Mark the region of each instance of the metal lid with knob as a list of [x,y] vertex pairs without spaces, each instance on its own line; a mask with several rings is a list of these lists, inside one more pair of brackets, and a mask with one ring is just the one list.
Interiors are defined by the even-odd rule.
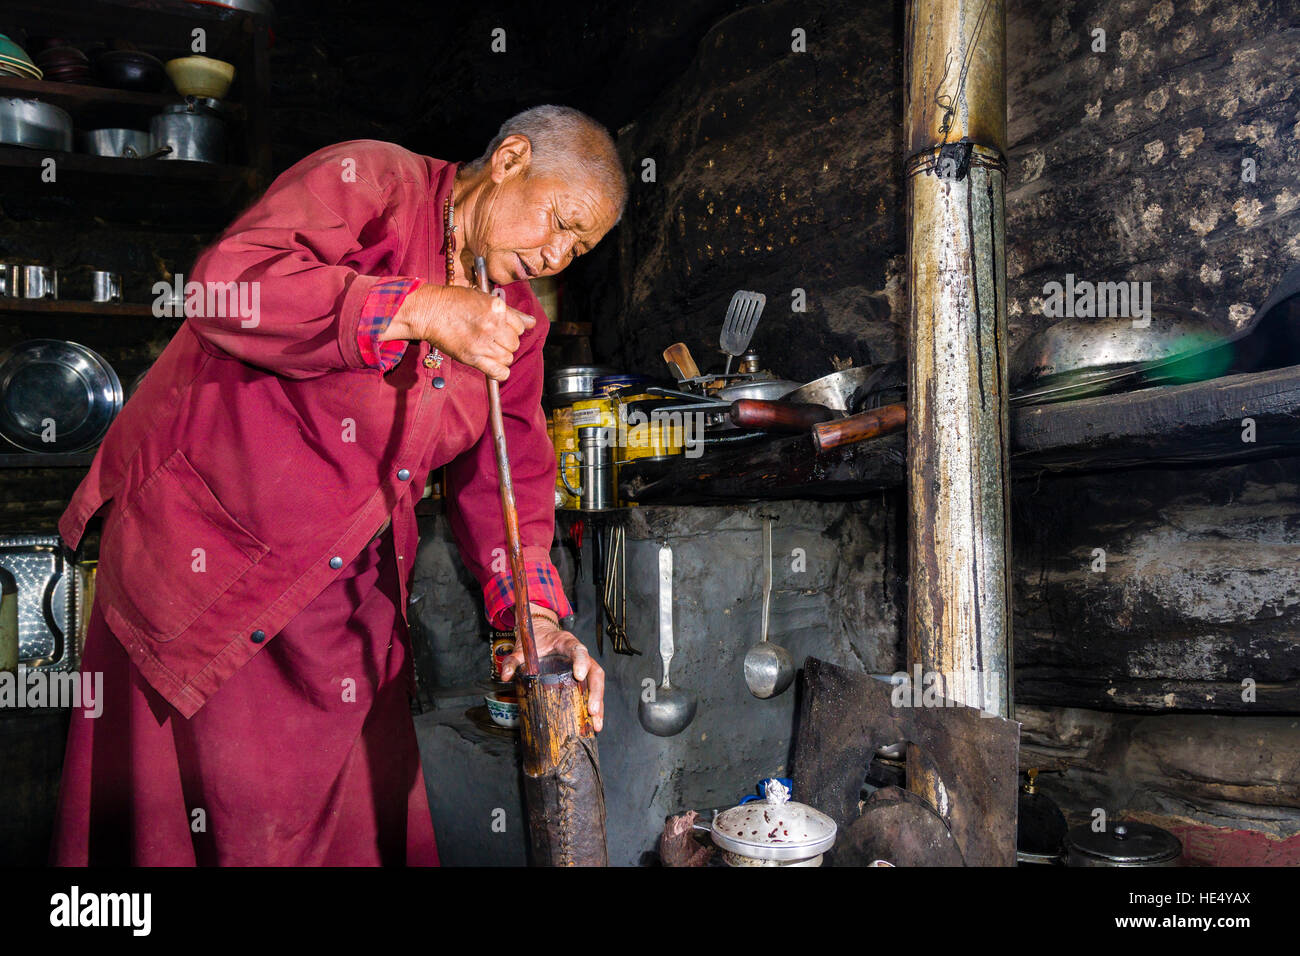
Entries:
[[790,800],[790,791],[775,778],[765,782],[766,799],[743,804],[719,813],[714,819],[711,834],[713,842],[724,850],[754,859],[775,860],[790,860],[814,857],[824,853],[834,844],[837,827],[830,817],[812,807]]
[[1157,826],[1138,822],[1115,823],[1102,832],[1095,832],[1090,825],[1082,825],[1071,830],[1066,839],[1070,865],[1085,866],[1173,866],[1182,854],[1182,844],[1173,834]]

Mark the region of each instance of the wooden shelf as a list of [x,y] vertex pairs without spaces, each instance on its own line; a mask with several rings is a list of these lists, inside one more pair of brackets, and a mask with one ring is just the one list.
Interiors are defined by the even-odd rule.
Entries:
[[[118,158],[0,145],[0,188],[5,194],[7,207],[24,206],[33,218],[59,218],[72,212],[118,222],[150,223],[193,231],[198,228],[220,229],[261,185],[258,171],[246,167],[175,160]],[[56,182],[42,181],[45,161],[51,157],[55,162]]]
[[[190,185],[240,183],[254,176],[254,171],[245,167],[182,160],[118,158],[0,144],[0,168],[32,171],[31,188],[65,186],[64,174],[71,173],[75,181],[84,177],[107,177],[166,183],[182,183]],[[57,179],[55,183],[43,183],[40,178],[47,158],[55,159]]]
[[236,63],[237,68],[248,63],[248,36],[258,28],[259,19],[251,12],[205,3],[185,2],[181,0],[5,0],[4,32],[21,45],[27,36],[56,36],[68,38],[75,44],[90,41],[106,42],[120,38],[128,38],[135,48],[164,60],[188,54],[192,40],[191,32],[197,25],[205,30],[207,56]]
[[53,315],[66,315],[105,318],[124,318],[163,319],[171,317],[154,317],[151,305],[131,303],[112,303],[66,300],[10,298],[0,298],[0,314]]
[[[128,191],[132,180],[148,188],[156,182],[204,184],[203,194],[193,198],[182,193],[163,198],[161,205],[171,205],[171,222],[202,231],[224,225],[235,210],[271,179],[269,92],[269,23],[262,17],[244,10],[188,0],[5,0],[2,30],[21,46],[34,37],[60,37],[86,51],[124,44],[163,60],[192,54],[193,30],[203,28],[207,56],[235,65],[234,85],[222,102],[228,118],[229,166],[209,167],[208,173],[180,173],[179,167],[204,165],[172,161],[140,161],[79,155],[80,160],[99,163],[133,163],[135,176],[126,181],[98,180],[98,191]],[[38,98],[62,107],[73,115],[76,131],[110,127],[147,128],[149,117],[184,99],[169,84],[166,92],[135,92],[88,84],[71,84],[9,76],[0,77],[0,95]],[[92,214],[113,221],[131,220],[139,196],[113,196],[124,209],[117,213],[112,202],[103,203]],[[112,167],[78,164],[69,153],[57,155],[72,173],[108,173]],[[211,205],[214,197],[225,210],[224,216],[205,215],[191,200],[195,198]],[[61,217],[58,205],[47,205],[28,217],[37,218]],[[69,199],[82,204],[98,195],[92,187]],[[0,186],[30,186],[30,180],[0,178]],[[33,163],[9,158],[5,166],[30,167]],[[178,168],[166,173],[150,168],[163,162]],[[239,187],[233,191],[216,188],[226,184]],[[6,205],[16,198],[6,190]],[[60,159],[60,184],[65,165]]]
[[[184,99],[178,92],[152,93],[121,90],[112,88],[23,78],[0,75],[0,96],[7,96],[37,99],[61,107],[74,116],[77,131],[104,127],[109,124],[97,121],[102,114],[136,113],[146,118],[161,111],[164,107],[183,103]],[[246,112],[240,104],[222,101],[232,121],[240,121]]]
[[[8,451],[0,452],[0,468],[86,468],[93,462],[95,451],[72,453],[52,453],[48,454],[26,453],[13,449],[12,453]],[[4,448],[13,448],[6,442]]]
[[[1011,409],[1011,463],[1013,478],[1025,478],[1047,473],[1078,473],[1135,468],[1228,465],[1252,460],[1300,455],[1300,365],[1286,368],[1224,377],[1205,382],[1150,388],[1126,393],[1052,404]],[[756,499],[849,498],[904,484],[906,477],[906,435],[898,433],[817,455],[809,435],[784,436],[733,449],[711,451],[694,460],[678,457],[666,462],[634,462],[622,467],[619,480],[619,497],[641,503],[694,504]],[[1244,418],[1253,421],[1254,441],[1243,441]]]

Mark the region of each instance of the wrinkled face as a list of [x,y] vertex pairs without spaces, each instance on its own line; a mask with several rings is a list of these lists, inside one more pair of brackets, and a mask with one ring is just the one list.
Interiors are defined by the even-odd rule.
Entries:
[[618,214],[615,202],[604,195],[596,185],[583,179],[566,179],[549,176],[514,174],[490,187],[496,194],[485,197],[486,212],[482,230],[482,247],[490,280],[499,284],[557,274],[578,256],[592,249],[614,224]]

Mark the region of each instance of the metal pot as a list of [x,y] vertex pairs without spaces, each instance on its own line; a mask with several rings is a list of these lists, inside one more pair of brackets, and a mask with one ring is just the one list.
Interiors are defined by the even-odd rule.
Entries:
[[[1078,398],[1105,392],[1105,382],[1121,370],[1200,351],[1222,341],[1225,333],[1218,323],[1191,311],[1164,307],[1152,311],[1149,326],[1137,327],[1130,317],[1068,318],[1030,336],[1017,351],[1011,368],[1010,385],[1013,393],[1059,390],[1061,398]],[[1212,377],[1220,372],[1207,366],[1204,377]]]
[[153,150],[151,134],[145,131],[121,128],[106,128],[83,132],[81,136],[83,149],[87,154],[116,158],[145,159],[156,158],[172,151],[170,146],[164,146]]
[[613,374],[613,369],[593,366],[570,366],[557,369],[550,377],[548,383],[548,396],[554,405],[566,405],[578,400],[592,397],[596,378]]
[[92,155],[112,157],[123,157],[128,155],[128,149],[140,156],[151,151],[150,136],[148,131],[122,128],[106,128],[84,131],[81,135],[82,146],[85,152]]
[[832,819],[814,808],[788,799],[791,792],[774,777],[765,782],[766,798],[737,806],[716,815],[710,828],[711,840],[722,850],[725,861],[734,866],[820,866],[822,855],[834,845],[837,827]]
[[1136,822],[1121,822],[1113,825],[1103,832],[1093,832],[1091,825],[1086,824],[1070,830],[1066,838],[1067,866],[1096,867],[1178,867],[1183,845],[1173,834],[1157,826]]
[[225,155],[225,124],[213,111],[191,100],[184,103],[166,107],[163,112],[153,117],[150,124],[151,152],[171,146],[171,152],[161,158],[212,163],[224,162]]
[[11,98],[0,98],[0,143],[60,151],[71,151],[73,147],[73,124],[70,114],[58,106],[33,99]]

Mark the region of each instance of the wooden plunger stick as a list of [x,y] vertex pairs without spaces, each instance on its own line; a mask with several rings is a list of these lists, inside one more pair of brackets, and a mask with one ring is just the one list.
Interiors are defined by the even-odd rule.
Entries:
[[[524,780],[524,790],[532,863],[545,866],[607,866],[606,815],[595,734],[587,707],[585,689],[574,678],[568,662],[554,655],[539,663],[529,605],[527,583],[503,423],[498,382],[488,378],[491,425],[500,480],[500,492],[516,602],[516,638],[524,652],[525,664],[515,676],[520,686],[520,738]],[[480,292],[489,292],[485,260],[477,256],[475,264]]]
[[[488,378],[489,412],[499,478],[500,497],[505,526],[515,600],[516,636],[524,652],[523,676],[534,677],[540,672],[529,602],[527,575],[523,557],[517,510],[505,437],[498,380]],[[480,255],[475,261],[479,290],[484,293],[490,293],[485,261]]]

